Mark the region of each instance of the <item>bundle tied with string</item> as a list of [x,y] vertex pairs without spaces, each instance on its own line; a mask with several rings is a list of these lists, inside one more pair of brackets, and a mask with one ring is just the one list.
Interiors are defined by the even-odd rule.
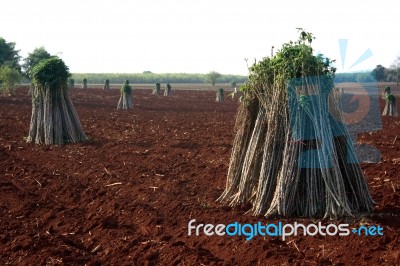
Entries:
[[252,207],[249,211],[256,215],[295,217],[313,217],[336,218],[371,211],[373,207],[373,202],[359,164],[347,130],[342,121],[338,97],[333,88],[333,79],[336,68],[332,67],[332,61],[320,55],[313,55],[311,43],[314,38],[311,34],[300,29],[299,41],[286,43],[277,54],[254,64],[250,69],[249,81],[242,87],[244,95],[237,114],[235,128],[236,133],[230,160],[225,190],[218,200],[232,206],[250,203]]
[[88,140],[85,134],[80,123],[78,116],[69,95],[68,78],[70,75],[68,68],[60,58],[53,57],[41,61],[33,68],[32,72],[33,82],[34,86],[31,87],[32,99],[32,113],[29,134],[26,142],[32,142],[38,144],[59,144],[74,143]]

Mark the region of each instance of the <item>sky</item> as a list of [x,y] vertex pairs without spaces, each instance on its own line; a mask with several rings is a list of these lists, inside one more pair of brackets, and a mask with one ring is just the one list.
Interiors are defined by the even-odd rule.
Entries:
[[369,70],[380,64],[388,68],[400,54],[400,46],[398,14],[398,4],[393,0],[370,1],[350,0],[305,0],[301,1],[289,0],[116,0],[109,1],[98,0],[0,0],[0,35],[8,42],[15,42],[21,56],[25,57],[36,48],[43,46],[49,52],[62,58],[73,73],[140,73],[144,71],[151,71],[155,73],[207,73],[213,70],[223,74],[247,75],[249,66],[255,61],[270,55],[272,45],[276,52],[282,44],[298,38],[297,28],[302,28],[314,34],[313,48],[331,59],[335,59],[338,72]]

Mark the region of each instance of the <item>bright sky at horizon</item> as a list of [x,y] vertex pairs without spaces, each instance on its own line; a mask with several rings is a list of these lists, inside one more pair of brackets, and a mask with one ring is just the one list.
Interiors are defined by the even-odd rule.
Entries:
[[[42,46],[50,53],[61,56],[73,73],[140,73],[144,71],[151,71],[157,73],[206,73],[212,70],[225,74],[234,74],[247,75],[246,57],[249,65],[263,57],[270,55],[272,45],[277,50],[284,43],[298,38],[296,27],[301,27],[314,34],[316,40],[312,43],[315,50],[337,61],[338,72],[373,69],[379,63],[388,68],[400,53],[400,39],[395,36],[399,33],[397,20],[398,14],[396,1],[387,0],[376,1],[330,0],[323,1],[309,0],[298,1],[290,0],[196,0],[140,0],[128,1],[116,0],[110,1],[78,0],[2,0],[0,6],[0,36],[9,42],[15,42],[21,56],[25,57],[36,48]],[[347,40],[347,47],[344,40],[339,48],[339,39]],[[361,56],[361,63],[354,65]]]

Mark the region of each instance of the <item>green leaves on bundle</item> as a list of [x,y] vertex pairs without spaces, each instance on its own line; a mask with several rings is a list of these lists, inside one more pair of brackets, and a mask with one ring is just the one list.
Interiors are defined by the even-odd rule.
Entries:
[[132,88],[129,84],[129,80],[126,80],[124,84],[121,88],[121,93],[125,93],[130,95],[132,91]]
[[386,100],[390,102],[396,102],[396,97],[392,94],[390,93],[386,95]]
[[324,57],[320,54],[314,56],[311,44],[313,39],[315,39],[311,33],[306,32],[299,27],[300,35],[298,41],[283,44],[282,48],[272,57],[266,57],[249,68],[250,72],[248,85],[241,88],[244,92],[250,92],[254,89],[264,91],[266,87],[270,87],[275,83],[284,84],[288,80],[305,77],[327,75],[333,78],[336,71],[336,68],[332,66],[333,60]]
[[42,87],[50,87],[51,89],[55,89],[59,86],[66,84],[68,79],[71,75],[68,68],[63,61],[63,60],[57,57],[51,57],[53,58],[46,59],[41,61],[35,65],[31,72],[35,85]]

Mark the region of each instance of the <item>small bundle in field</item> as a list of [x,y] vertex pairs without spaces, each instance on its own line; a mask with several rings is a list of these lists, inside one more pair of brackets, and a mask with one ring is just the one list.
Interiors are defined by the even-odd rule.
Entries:
[[109,79],[106,79],[104,83],[103,90],[110,90],[110,83]]
[[237,85],[236,81],[232,81],[231,83],[231,87],[233,91],[232,94],[231,93],[233,99],[234,99],[237,93]]
[[161,94],[161,86],[159,82],[158,81],[153,89],[152,94],[159,95]]
[[32,113],[29,134],[26,142],[40,144],[59,144],[74,143],[88,140],[81,126],[77,113],[69,96],[67,80],[70,75],[68,68],[60,58],[53,57],[41,61],[33,68],[32,73],[34,86],[32,88]]
[[85,77],[82,82],[82,87],[83,89],[87,89],[87,80]]
[[164,93],[164,96],[171,96],[172,94],[172,89],[170,84],[168,83],[166,86]]
[[74,89],[75,85],[75,83],[74,79],[70,78],[68,81],[68,85],[69,89]]
[[385,101],[385,107],[383,111],[382,116],[398,116],[398,112],[396,98],[391,92],[391,90],[390,86],[386,86],[384,89],[383,97],[382,97]]
[[117,107],[118,110],[123,109],[131,109],[132,107],[132,101],[131,97],[132,93],[132,88],[129,84],[129,80],[126,80],[124,84],[121,88],[121,94]]
[[352,141],[344,123],[333,81],[335,70],[330,59],[314,54],[311,44],[314,37],[301,29],[299,41],[286,43],[274,56],[267,57],[251,66],[248,82],[242,88],[244,95],[237,114],[235,128],[236,134],[233,145],[225,189],[219,200],[232,206],[246,204],[252,205],[251,212],[255,215],[294,217],[336,218],[371,212],[373,208],[373,201],[369,192],[368,186],[356,156]]
[[224,89],[222,88],[218,88],[216,94],[216,102],[223,102],[224,100]]

